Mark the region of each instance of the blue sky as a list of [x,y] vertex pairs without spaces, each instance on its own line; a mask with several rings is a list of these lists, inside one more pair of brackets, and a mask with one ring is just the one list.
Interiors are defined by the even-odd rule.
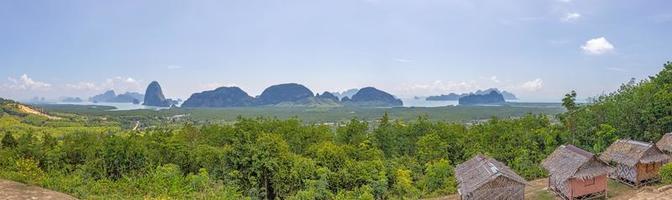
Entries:
[[574,88],[583,98],[612,91],[631,78],[643,79],[658,72],[664,62],[672,59],[672,2],[665,0],[632,1],[628,0],[351,0],[325,1],[315,0],[145,1],[0,1],[0,96],[19,99],[41,96],[52,98],[63,96],[89,96],[110,88],[119,91],[142,91],[152,79],[160,82],[167,96],[186,98],[192,93],[235,84],[254,96],[270,85],[289,82],[303,83],[314,91],[337,91],[373,85],[401,97],[423,96],[496,87],[511,91],[526,100],[555,101]]

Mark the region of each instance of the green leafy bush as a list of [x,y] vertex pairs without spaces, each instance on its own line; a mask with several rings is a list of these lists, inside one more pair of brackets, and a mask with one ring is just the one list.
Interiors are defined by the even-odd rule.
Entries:
[[45,173],[38,167],[38,163],[31,159],[23,159],[23,158],[15,161],[14,171],[16,172],[14,176],[15,180],[26,183],[33,184],[40,184],[45,177]]
[[661,181],[665,184],[672,184],[672,163],[668,163],[664,165],[663,165],[661,169],[660,170]]

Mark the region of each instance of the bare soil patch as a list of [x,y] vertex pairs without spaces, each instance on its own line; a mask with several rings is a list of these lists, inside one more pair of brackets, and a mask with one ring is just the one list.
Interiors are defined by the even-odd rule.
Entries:
[[[672,185],[662,186],[659,185],[655,186],[648,186],[638,189],[634,189],[620,183],[610,180],[609,185],[609,199],[622,200],[672,200]],[[525,199],[536,200],[562,200],[553,193],[547,190],[547,178],[530,181],[529,180],[528,185],[525,189]],[[457,200],[459,199],[457,195],[450,195],[442,197],[430,199],[433,200]]]
[[0,180],[0,200],[39,200],[75,200],[77,199],[66,194],[61,193],[57,192],[34,186],[27,185],[22,183],[4,180]]
[[36,115],[45,117],[51,120],[57,120],[62,119],[59,117],[51,116],[27,106],[19,104],[18,106],[19,108],[22,112]]

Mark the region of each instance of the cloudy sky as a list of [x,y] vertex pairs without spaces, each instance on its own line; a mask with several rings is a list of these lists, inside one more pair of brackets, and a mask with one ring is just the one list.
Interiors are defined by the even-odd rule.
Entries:
[[556,101],[573,88],[584,98],[612,91],[631,78],[643,79],[658,72],[664,63],[672,58],[672,1],[666,0],[402,0],[295,0],[137,1],[64,1],[0,1],[0,97],[25,99],[37,96],[51,98],[66,96],[87,97],[111,88],[117,91],[142,91],[150,81],[157,80],[161,83],[167,96],[186,98],[192,93],[224,86],[237,85],[254,97],[269,85],[290,82],[302,83],[315,91],[339,91],[355,87],[374,86],[402,97],[422,96],[495,87],[511,91],[526,100]]

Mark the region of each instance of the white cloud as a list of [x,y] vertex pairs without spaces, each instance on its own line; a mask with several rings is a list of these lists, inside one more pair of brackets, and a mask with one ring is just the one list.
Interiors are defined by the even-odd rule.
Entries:
[[134,79],[130,77],[125,78],[118,76],[117,77],[111,78],[106,79],[105,82],[100,85],[100,89],[101,88],[105,90],[112,89],[116,91],[116,92],[129,91],[139,91],[144,89],[142,85],[137,81]]
[[23,74],[18,78],[8,77],[8,79],[10,83],[4,85],[5,88],[13,90],[42,90],[50,88],[52,85],[48,83],[33,80],[32,78],[28,77],[28,75],[27,74]]
[[526,91],[532,92],[537,91],[543,88],[543,80],[539,78],[537,78],[537,79],[525,82],[520,86],[520,88]]
[[490,79],[492,81],[496,83],[502,82],[495,76],[491,76]]
[[94,83],[90,82],[78,82],[80,83],[72,84],[66,84],[66,88],[72,89],[75,90],[85,90],[83,91],[92,90],[101,90],[101,88]]
[[596,38],[588,40],[582,47],[581,45],[581,49],[583,49],[584,53],[592,55],[599,55],[607,53],[613,51],[615,47],[605,38],[603,37],[598,37],[600,38]]
[[573,12],[569,13],[568,13],[563,17],[561,19],[562,21],[567,22],[572,22],[577,20],[583,16],[579,13]]
[[145,89],[141,82],[131,77],[126,77],[116,76],[118,77],[109,78],[104,81],[99,83],[89,82],[85,81],[72,84],[65,84],[65,88],[69,89],[83,91],[94,91],[115,90],[115,92],[119,93],[128,91],[141,92]]

